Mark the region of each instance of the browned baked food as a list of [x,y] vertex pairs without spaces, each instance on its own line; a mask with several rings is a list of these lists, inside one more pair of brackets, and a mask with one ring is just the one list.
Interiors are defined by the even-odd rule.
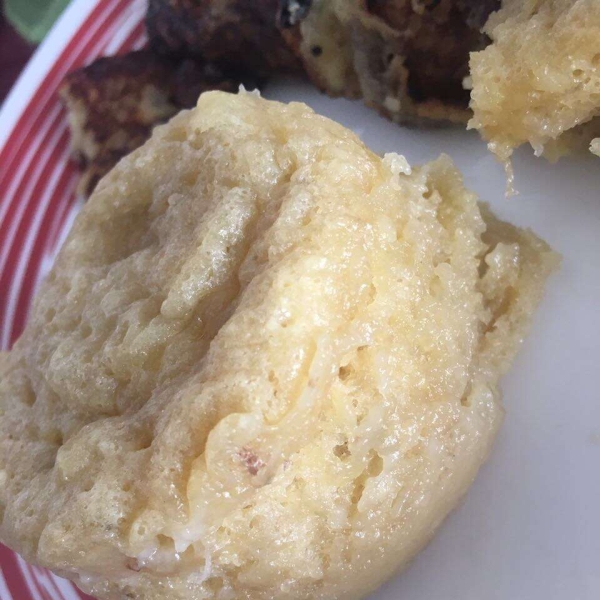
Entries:
[[302,66],[284,41],[276,25],[277,0],[262,0],[251,3],[240,0],[215,0],[198,3],[191,0],[150,0],[146,20],[150,49],[118,57],[102,58],[87,67],[69,74],[62,87],[61,94],[68,110],[72,137],[73,156],[84,172],[78,189],[86,196],[92,192],[98,180],[114,166],[119,159],[141,145],[149,136],[154,126],[168,119],[180,109],[192,107],[201,92],[213,89],[235,91],[241,83],[253,88],[261,78],[276,72],[299,72]]
[[149,0],[146,22],[151,48],[160,53],[188,57],[200,57],[229,70],[257,73],[263,75],[270,75],[275,72],[301,71],[301,65],[284,41],[276,26],[277,0]]
[[234,91],[239,87],[240,80],[227,76],[213,65],[191,60],[176,60],[145,50],[119,56],[100,58],[90,65],[69,74],[62,85],[60,94],[67,107],[71,134],[72,155],[83,171],[79,187],[80,192],[86,196],[92,192],[99,179],[111,169],[119,159],[135,149],[148,139],[154,126],[165,121],[181,109],[192,107],[201,92],[211,89]]
[[501,0],[282,0],[280,4],[279,23],[289,44],[301,58],[310,77],[322,90],[334,96],[361,97],[371,106],[394,121],[418,123],[425,120],[467,122],[469,93],[463,86],[463,80],[468,74],[469,52],[483,48],[489,40],[480,30],[491,12],[499,7]]

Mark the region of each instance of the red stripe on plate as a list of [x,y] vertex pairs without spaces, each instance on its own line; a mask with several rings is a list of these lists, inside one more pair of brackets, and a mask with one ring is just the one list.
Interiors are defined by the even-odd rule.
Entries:
[[[58,162],[63,169],[61,180],[49,200],[42,216],[39,230],[34,232],[35,240],[31,255],[29,258],[18,301],[18,310],[15,314],[15,318],[10,336],[12,343],[21,332],[23,328],[27,311],[29,307],[30,297],[33,291],[37,273],[46,253],[48,237],[50,233],[51,215],[56,213],[62,201],[66,198],[68,202],[63,202],[62,212],[63,216],[59,223],[63,222],[64,216],[75,200],[72,187],[69,194],[65,194],[67,186],[72,180],[72,168],[62,160],[57,148],[49,162]],[[129,51],[144,32],[144,27],[141,21],[123,42],[120,51]],[[46,179],[40,179],[32,194],[36,198],[40,198],[45,192]]]
[[[40,199],[44,196],[47,184],[52,175],[42,174],[37,180],[34,188],[29,197],[37,200],[34,206],[33,202],[27,209],[31,214],[26,214],[23,222],[32,226],[37,221],[42,221],[39,230],[31,231],[26,227],[21,228],[15,240],[14,248],[19,248],[21,255],[16,270],[12,268],[10,255],[8,263],[9,269],[13,274],[12,288],[17,285],[21,287],[15,307],[14,302],[16,295],[12,290],[7,296],[8,306],[0,307],[0,315],[3,307],[5,314],[5,342],[12,344],[23,330],[38,272],[46,251],[50,220],[47,216],[55,211],[61,200],[65,198],[66,188],[71,177],[71,171],[66,168],[66,161],[61,157],[62,145],[62,137],[61,142],[53,151],[52,156],[58,161],[54,167],[63,170],[60,181],[53,193],[45,202],[46,206],[39,206]],[[124,41],[120,50],[128,52],[143,32],[143,23],[139,23]],[[32,234],[35,241],[29,258],[21,253],[28,254],[28,247],[23,248],[23,240],[32,239]],[[71,188],[66,209],[71,206],[75,199]],[[27,262],[25,268],[19,268],[24,258]],[[42,215],[36,214],[40,210],[44,211]],[[0,279],[0,289],[3,284]]]
[[[67,214],[76,200],[76,196],[74,190],[75,186],[73,186],[73,190],[69,195],[59,199],[59,203],[55,209],[55,213],[49,228],[47,242],[46,253],[53,253],[60,236],[65,220]],[[69,165],[69,173],[76,173],[76,169],[71,165]],[[80,176],[77,173],[76,178],[76,183]]]
[[42,599],[43,600],[57,600],[52,598],[38,578],[36,573],[33,567],[24,561],[22,561],[20,565],[25,577],[29,581],[30,589],[34,588]]
[[9,301],[12,294],[12,289],[23,284],[18,269],[19,262],[22,258],[25,250],[23,245],[38,206],[40,192],[54,174],[62,169],[62,165],[56,160],[61,156],[65,159],[68,151],[69,137],[65,125],[61,122],[61,128],[53,132],[53,139],[51,144],[44,148],[39,163],[42,167],[27,189],[28,194],[21,199],[23,211],[22,220],[22,226],[12,231],[10,236],[1,235],[1,239],[8,249],[3,269],[0,273],[0,289],[10,291],[0,296],[0,314],[4,314],[2,340],[6,342],[10,325],[10,318]]
[[54,577],[48,571],[37,568],[36,573],[37,577],[43,580],[47,589],[48,589],[53,600],[67,600],[63,594],[56,584]]
[[[31,302],[38,271],[43,255],[46,238],[43,234],[44,221],[51,221],[50,207],[53,202],[57,203],[60,198],[65,196],[69,184],[73,182],[72,175],[68,170],[63,169],[57,172],[58,178],[57,183],[51,182],[54,187],[51,197],[46,201],[47,207],[40,206],[37,210],[43,210],[43,214],[35,215],[40,222],[37,228],[35,222],[31,224],[31,229],[27,233],[27,244],[29,248],[25,247],[23,256],[21,260],[25,261],[24,268],[19,264],[16,273],[17,277],[22,273],[21,280],[14,283],[20,287],[15,305],[7,307],[7,325],[10,329],[10,343],[14,342],[22,331]],[[65,131],[64,149],[68,148],[68,135]],[[12,321],[10,317],[11,311],[13,315]],[[9,299],[13,296],[11,292]]]
[[22,576],[17,562],[17,558],[14,553],[4,546],[0,545],[0,562],[7,586],[14,600],[25,600],[29,598],[28,587]]
[[22,558],[17,556],[17,563],[20,570],[27,585],[28,589],[34,600],[48,600],[44,596],[43,592],[38,585],[31,573],[29,566]]
[[[47,77],[43,81],[36,95],[29,104],[43,105],[31,125],[30,130],[35,132],[46,129],[48,125],[47,120],[50,114],[54,115],[56,110],[60,110],[60,103],[57,94],[57,90],[63,77],[74,63],[84,63],[87,55],[96,56],[100,54],[110,39],[118,25],[118,13],[111,12],[108,16],[109,21],[97,23],[91,36],[77,36],[86,42],[82,45],[74,47],[72,56],[68,57],[62,67],[57,74],[59,78],[54,81]],[[14,146],[18,148],[15,158],[18,162],[11,179],[6,181],[6,186],[0,185],[0,221],[14,229],[20,220],[20,211],[16,212],[19,216],[16,224],[11,222],[15,215],[15,205],[21,205],[25,200],[22,195],[17,195],[19,202],[12,202],[15,195],[15,187],[21,185],[23,180],[30,179],[29,170],[36,164],[37,156],[42,149],[43,141],[37,136],[27,142],[30,136],[26,135],[24,143],[19,143],[19,127],[23,122],[22,118],[7,141],[5,149]],[[49,88],[49,95],[45,101],[36,102],[36,98],[43,94],[45,88]],[[11,168],[7,167],[6,172],[11,172]]]
[[[29,101],[21,117],[0,152],[0,252],[6,264],[0,271],[0,335],[6,342],[7,332],[13,340],[23,327],[32,295],[43,265],[60,238],[60,231],[75,200],[74,187],[76,183],[75,168],[67,162],[68,135],[61,127],[65,115],[60,111],[57,90],[65,74],[102,54],[118,27],[132,28],[122,42],[113,42],[110,50],[125,51],[138,46],[145,37],[141,11],[137,24],[131,6],[143,7],[137,0],[104,0],[100,0],[85,21],[66,46]],[[92,600],[69,583],[42,569],[26,565],[11,551],[0,545],[0,564],[3,575],[3,584],[14,600],[64,600],[76,598]]]
[[0,239],[3,245],[0,249],[0,273],[4,270],[7,254],[19,250],[14,247],[13,242],[16,231],[28,206],[32,188],[36,185],[41,175],[46,174],[49,168],[53,167],[56,159],[53,152],[59,140],[59,133],[56,128],[61,125],[64,130],[64,115],[57,105],[50,114],[41,131],[39,145],[33,155],[27,157],[27,163],[24,167],[22,178],[11,181],[10,192],[5,196],[9,206],[4,220],[0,225]]
[[[21,151],[28,146],[27,139],[39,118],[43,117],[66,72],[75,66],[75,61],[81,64],[86,60],[94,57],[89,51],[89,47],[106,26],[116,19],[128,0],[101,0],[63,51],[48,74],[41,83],[5,144],[0,155],[0,164],[5,165],[6,169],[0,176],[0,206],[3,201],[5,179],[11,179],[13,169],[21,157]],[[86,42],[81,48],[82,40]],[[91,39],[87,38],[92,35]]]

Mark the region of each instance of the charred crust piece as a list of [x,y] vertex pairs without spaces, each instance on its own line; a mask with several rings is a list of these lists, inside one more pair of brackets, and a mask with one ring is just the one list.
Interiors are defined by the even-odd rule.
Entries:
[[324,91],[334,96],[361,97],[371,106],[394,121],[414,123],[454,121],[465,122],[468,117],[469,92],[463,87],[463,81],[468,74],[469,53],[484,47],[489,41],[480,29],[490,13],[499,8],[500,0],[314,0],[306,4],[282,0],[279,11],[279,22],[284,36],[292,49],[300,56],[311,79]]
[[151,48],[160,53],[172,56],[199,57],[228,70],[242,70],[269,76],[275,72],[301,71],[301,64],[287,46],[276,26],[278,0],[195,0],[149,0],[146,22]]
[[292,72],[301,70],[301,64],[285,42],[276,26],[277,0],[261,0],[250,3],[245,0],[149,0],[146,20],[150,49],[119,57],[99,59],[89,66],[67,76],[60,92],[68,109],[72,138],[72,154],[84,172],[79,187],[83,195],[89,195],[98,181],[122,157],[141,145],[149,136],[154,125],[165,121],[181,109],[193,106],[201,92],[216,89],[233,92],[241,83],[254,88],[264,77],[278,71]]
[[[437,99],[452,105],[467,107],[469,97],[468,91],[463,88],[462,81],[468,73],[469,51],[483,47],[483,36],[478,30],[467,26],[466,16],[457,3],[452,0],[423,1],[419,3],[409,2],[405,0],[370,0],[367,5],[370,15],[379,19],[398,33],[390,51],[396,56],[402,56],[404,65],[408,72],[407,95],[418,104],[431,99]],[[415,6],[421,6],[420,11],[415,10]]]
[[[78,190],[85,196],[90,195],[96,184],[121,158],[141,145],[148,139],[154,126],[168,119],[181,109],[194,106],[200,93],[211,88],[234,92],[242,81],[234,76],[226,75],[213,65],[190,60],[176,61],[145,50],[120,56],[100,58],[85,68],[70,73],[61,86],[60,95],[67,108],[71,134],[72,156],[83,171]],[[246,84],[251,85],[255,82],[245,80]]]

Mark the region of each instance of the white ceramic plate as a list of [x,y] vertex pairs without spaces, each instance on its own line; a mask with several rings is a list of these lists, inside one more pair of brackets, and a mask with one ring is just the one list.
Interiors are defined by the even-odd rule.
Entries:
[[[354,129],[370,147],[379,152],[398,151],[414,163],[428,161],[442,152],[450,154],[464,173],[466,181],[502,218],[533,229],[563,255],[563,267],[551,280],[532,329],[513,368],[503,383],[507,416],[491,457],[480,473],[462,506],[449,517],[439,533],[408,569],[373,595],[373,600],[596,600],[600,599],[600,395],[597,375],[600,370],[600,161],[592,156],[565,160],[554,166],[521,151],[514,159],[520,196],[506,200],[504,173],[475,134],[457,130],[410,130],[393,125],[358,103],[325,98],[307,84],[274,81],[262,91],[267,98],[305,101],[316,110]],[[47,269],[78,205],[73,193],[77,175],[67,162],[67,137],[64,115],[58,107],[55,90],[64,72],[97,56],[142,45],[144,0],[75,0],[33,59],[0,113],[0,339],[7,348],[22,328],[32,294],[42,273]],[[0,599],[55,600],[77,597],[70,585],[29,567],[6,549],[0,550]]]

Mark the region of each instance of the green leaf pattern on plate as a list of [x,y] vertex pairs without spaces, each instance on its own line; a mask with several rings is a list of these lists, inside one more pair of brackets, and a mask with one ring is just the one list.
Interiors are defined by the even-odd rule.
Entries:
[[46,34],[60,15],[69,2],[69,0],[4,0],[4,6],[5,14],[8,19],[22,36],[31,43],[37,43],[41,42]]

